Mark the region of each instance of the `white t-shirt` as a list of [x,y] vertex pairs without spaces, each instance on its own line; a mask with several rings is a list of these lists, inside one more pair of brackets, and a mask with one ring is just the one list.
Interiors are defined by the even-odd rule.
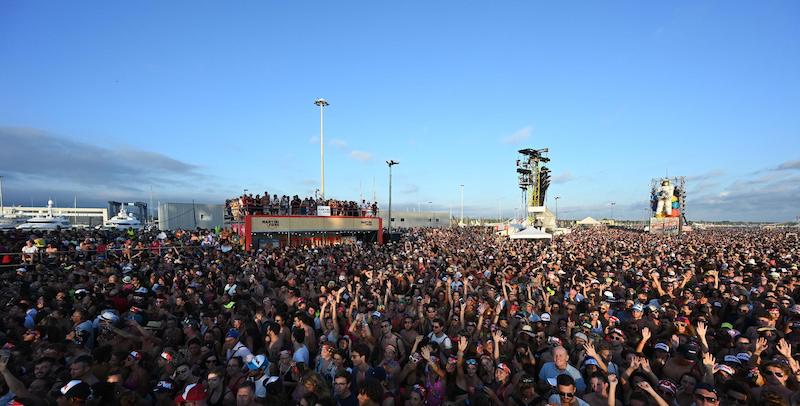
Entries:
[[238,343],[232,348],[228,350],[226,355],[227,361],[236,356],[240,357],[244,362],[248,362],[247,358],[252,355],[251,351],[245,345],[240,342],[236,342]]
[[429,333],[428,337],[431,341],[436,343],[443,349],[451,349],[452,347],[452,343],[449,337],[448,336],[443,334],[441,337],[437,337],[432,331],[431,333]]

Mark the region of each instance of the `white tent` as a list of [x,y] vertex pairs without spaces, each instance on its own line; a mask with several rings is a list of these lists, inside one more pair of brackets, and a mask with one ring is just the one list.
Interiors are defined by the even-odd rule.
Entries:
[[603,224],[598,221],[594,219],[591,217],[587,217],[577,222],[577,225],[596,226]]
[[528,227],[528,228],[513,234],[509,237],[512,239],[551,239],[552,235],[533,227]]

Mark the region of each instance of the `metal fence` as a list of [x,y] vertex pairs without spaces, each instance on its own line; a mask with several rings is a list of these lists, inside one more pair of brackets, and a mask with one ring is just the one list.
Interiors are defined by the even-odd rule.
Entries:
[[[130,251],[132,256],[139,252],[149,252],[161,256],[163,253],[175,250],[179,251],[202,250],[217,247],[207,246],[197,246],[183,245],[181,246],[165,246],[141,248],[138,249],[134,248],[127,249],[123,248],[118,248],[108,249],[102,252],[95,250],[85,250],[65,251],[61,250],[49,253],[40,249],[36,254],[27,254],[20,252],[0,252],[0,261],[5,261],[5,257],[10,257],[10,263],[0,263],[0,269],[11,268],[16,268],[39,264],[52,264],[58,262],[62,256],[66,255],[70,256],[72,260],[101,259],[105,259],[106,256],[112,255],[116,257],[123,257],[125,251]],[[24,261],[23,257],[33,257],[30,262]]]

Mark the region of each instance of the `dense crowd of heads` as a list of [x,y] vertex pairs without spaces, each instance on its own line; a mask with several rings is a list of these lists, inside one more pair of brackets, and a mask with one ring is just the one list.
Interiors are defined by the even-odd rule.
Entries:
[[317,215],[318,206],[326,206],[330,208],[330,215],[337,216],[377,216],[378,207],[376,202],[371,203],[364,200],[360,202],[331,199],[325,199],[319,196],[302,198],[297,195],[292,196],[284,195],[280,197],[276,194],[271,197],[266,191],[263,195],[244,194],[236,198],[226,200],[226,214],[234,219],[240,219],[249,214],[292,215]]
[[408,229],[396,243],[253,250],[242,248],[238,236],[225,232],[140,232],[132,236],[96,231],[71,231],[35,236],[17,230],[0,235],[2,314],[0,321],[0,404],[16,404],[229,405],[599,405],[790,405],[799,402],[800,284],[798,239],[783,231],[740,230],[700,231],[672,238],[610,229],[579,230],[549,241],[511,241],[481,229]]

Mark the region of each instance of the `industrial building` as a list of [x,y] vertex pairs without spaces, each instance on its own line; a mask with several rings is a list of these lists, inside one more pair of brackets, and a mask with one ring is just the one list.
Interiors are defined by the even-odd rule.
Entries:
[[[93,227],[101,225],[109,220],[108,210],[104,208],[88,208],[66,207],[54,207],[53,210],[54,215],[65,217],[73,227]],[[23,218],[30,218],[47,215],[49,208],[47,207],[5,206],[0,214],[1,215]]]
[[142,222],[148,221],[150,216],[148,211],[148,207],[147,203],[141,202],[126,203],[115,201],[108,201],[108,212],[115,216],[124,207],[126,212]]
[[[392,214],[393,219],[391,225],[393,229],[429,227],[439,228],[451,226],[448,212],[420,211],[394,211],[393,209]],[[388,227],[388,211],[382,211],[380,215],[383,221],[384,227]]]
[[181,229],[185,230],[202,229],[211,229],[224,226],[224,212],[225,206],[221,204],[179,203],[161,203],[158,207],[158,225],[160,230],[174,230]]

